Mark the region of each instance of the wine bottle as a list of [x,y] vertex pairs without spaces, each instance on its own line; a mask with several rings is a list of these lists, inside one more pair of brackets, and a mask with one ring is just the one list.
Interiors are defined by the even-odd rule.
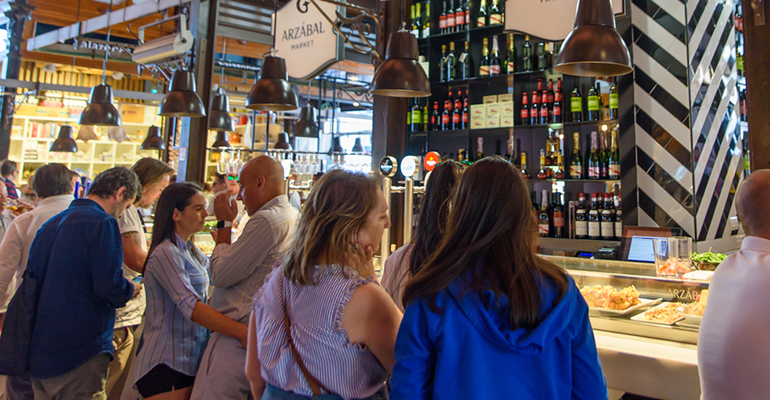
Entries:
[[608,165],[609,163],[608,179],[616,180],[620,178],[620,167],[619,152],[617,144],[617,130],[613,128],[611,135],[611,144],[609,152],[609,156]]
[[615,120],[619,118],[619,101],[617,83],[617,78],[613,76],[612,82],[612,86],[610,87],[609,98],[609,103],[610,119]]
[[490,75],[490,60],[488,46],[488,38],[483,38],[482,53],[482,57],[479,68],[479,77],[486,77]]
[[587,99],[588,107],[588,121],[600,121],[600,105],[599,94],[595,87],[591,86],[588,93],[588,101]]
[[608,179],[609,173],[609,149],[606,143],[606,132],[599,132],[599,144],[598,151],[600,162],[600,179]]
[[446,0],[443,0],[442,4],[442,11],[439,18],[439,23],[440,33],[443,34],[447,33],[447,17]]
[[454,100],[454,105],[452,113],[452,129],[457,130],[462,129],[461,120],[462,107],[460,102],[459,97]]
[[562,95],[560,89],[556,89],[554,93],[554,100],[552,110],[552,119],[553,123],[563,123],[562,112]]
[[499,6],[499,0],[492,0],[492,5],[489,12],[489,25],[498,25],[503,23],[503,14]]
[[599,158],[598,149],[598,137],[597,132],[593,131],[591,134],[591,140],[592,142],[590,150],[589,164],[589,168],[588,179],[600,179],[600,173],[601,163]]
[[464,19],[465,17],[464,25],[466,30],[470,29],[470,5],[468,0],[463,1]]
[[526,152],[522,151],[520,157],[521,161],[520,170],[522,177],[522,179],[526,180],[530,179],[530,176],[529,171],[527,165],[527,156]]
[[488,25],[488,12],[487,7],[486,0],[481,0],[480,2],[479,9],[477,15],[477,19],[476,26],[480,28],[480,27],[484,27]]
[[465,25],[465,14],[463,6],[463,0],[458,0],[458,5],[455,11],[455,27],[456,31],[462,31],[468,29]]
[[554,178],[558,180],[564,179],[565,175],[563,167],[563,155],[562,150],[558,150],[557,163],[557,168],[554,174]]
[[440,81],[445,82],[449,80],[448,60],[447,47],[446,45],[441,45],[442,56],[440,62]]
[[430,35],[430,10],[431,8],[430,3],[426,3],[425,12],[425,17],[422,24],[422,38],[428,38]]
[[565,229],[565,217],[564,208],[561,201],[561,195],[560,191],[552,194],[553,201],[552,202],[552,224],[554,229],[551,237],[558,238],[566,238]]
[[545,150],[541,148],[540,153],[540,168],[537,175],[537,179],[540,180],[544,180],[548,178],[548,174],[546,170],[545,164]]
[[466,80],[472,78],[472,59],[470,55],[469,46],[469,42],[465,40],[465,50],[460,56],[458,60],[460,62],[461,74],[461,79]]
[[545,70],[546,68],[546,59],[545,44],[544,42],[540,42],[537,46],[537,53],[536,51],[537,59],[537,69],[540,70]]
[[455,17],[454,0],[449,0],[449,6],[447,9],[447,16],[446,21],[447,29],[447,33],[451,33],[456,31],[455,23],[456,21]]
[[521,121],[521,125],[525,125],[529,124],[529,104],[528,99],[527,92],[523,92],[522,99],[522,104],[520,114]]
[[537,90],[532,92],[531,100],[530,113],[530,125],[539,125],[540,100],[540,96],[542,89],[542,79],[539,79],[538,82]]
[[429,123],[430,116],[428,110],[428,104],[429,102],[427,98],[423,106],[422,113],[422,131],[426,131],[430,130]]
[[525,41],[523,46],[522,57],[523,58],[522,63],[522,68],[524,72],[528,72],[532,71],[532,50],[529,37],[528,35],[525,35]]
[[444,108],[441,119],[441,129],[445,131],[448,131],[452,129],[451,126],[451,119],[449,101],[445,100],[444,104]]
[[541,237],[549,237],[549,228],[550,222],[548,216],[548,199],[547,195],[548,193],[547,189],[543,189],[542,192],[541,202],[541,206],[540,211],[538,217],[538,232]]
[[570,109],[573,122],[582,122],[583,118],[583,108],[582,95],[577,84],[576,84],[571,94]]
[[447,55],[447,71],[448,81],[456,80],[456,57],[454,53],[455,51],[455,45],[454,41],[449,43],[450,49]]
[[594,192],[591,197],[592,203],[591,208],[588,214],[588,239],[601,239],[600,216],[599,207],[597,203],[597,196]]
[[514,35],[511,33],[507,33],[507,43],[506,74],[513,74],[515,71],[515,56],[514,39]]
[[621,199],[620,194],[616,194],[614,200],[615,204],[614,204],[616,212],[615,213],[614,224],[615,238],[618,239],[622,238],[623,234],[622,212],[621,209]]
[[501,72],[501,62],[499,54],[498,39],[497,35],[492,36],[492,54],[490,60],[490,71],[489,76],[498,76]]
[[548,103],[548,91],[544,89],[541,93],[540,104],[539,123],[544,125],[549,123],[550,121],[549,117],[551,104]]
[[604,206],[600,218],[600,223],[601,235],[602,239],[607,240],[611,240],[615,238],[614,229],[614,222],[612,214],[612,210],[613,206],[610,200],[610,194],[605,192],[604,197]]
[[588,237],[588,224],[586,211],[585,198],[584,193],[579,193],[579,200],[578,205],[575,216],[575,238],[584,239]]
[[477,140],[477,150],[476,157],[475,161],[479,161],[484,158],[483,141],[483,137],[479,137]]
[[411,119],[412,113],[412,107],[414,103],[415,101],[416,103],[416,98],[412,98],[414,99],[408,100],[411,102],[412,106],[408,106],[406,116],[406,121],[407,131],[412,132],[412,117]]
[[418,14],[419,12],[419,4],[412,4],[410,8],[411,20],[411,26],[410,33],[419,39],[420,37],[420,27]]
[[463,99],[463,106],[461,116],[461,129],[468,129],[469,127],[469,100],[467,96]]
[[411,115],[411,132],[417,132],[421,131],[422,119],[422,109],[419,103],[419,99],[415,99],[414,105],[413,105]]
[[580,151],[580,133],[576,131],[573,135],[574,146],[570,164],[570,179],[583,179],[583,169]]
[[430,129],[436,131],[438,131],[442,129],[441,124],[441,115],[439,111],[439,108],[438,101],[434,101],[433,110],[430,121]]

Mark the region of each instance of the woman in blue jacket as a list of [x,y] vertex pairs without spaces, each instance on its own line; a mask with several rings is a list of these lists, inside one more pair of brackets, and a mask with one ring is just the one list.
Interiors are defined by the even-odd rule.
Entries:
[[572,278],[560,268],[535,254],[537,229],[526,185],[517,170],[497,156],[481,160],[468,168],[462,177],[454,200],[446,238],[424,266],[406,286],[403,301],[406,307],[395,346],[396,364],[393,371],[391,399],[607,399],[608,395],[585,302]]

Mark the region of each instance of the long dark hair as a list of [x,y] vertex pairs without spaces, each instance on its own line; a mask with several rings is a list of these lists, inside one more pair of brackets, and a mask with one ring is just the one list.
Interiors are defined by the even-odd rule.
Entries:
[[441,245],[424,266],[406,286],[403,300],[404,304],[419,299],[427,299],[429,307],[433,312],[441,312],[436,303],[436,295],[460,277],[462,293],[484,290],[494,291],[497,304],[503,294],[509,299],[511,329],[535,327],[539,322],[544,278],[552,280],[557,286],[556,299],[560,300],[567,290],[568,280],[564,271],[556,265],[537,256],[534,252],[537,232],[536,223],[531,212],[532,206],[525,183],[516,169],[499,157],[492,157],[476,162],[464,172],[453,200],[448,227],[448,233]]
[[[170,185],[164,189],[156,205],[151,244],[147,256],[144,268],[146,268],[147,262],[155,249],[159,245],[167,239],[172,239],[175,232],[175,224],[173,219],[174,209],[178,210],[182,213],[190,204],[192,199],[196,194],[201,193],[201,189],[198,185],[188,182],[176,183]],[[193,244],[194,250],[193,255],[200,260],[200,253]]]
[[450,202],[456,186],[460,179],[461,172],[460,165],[449,159],[437,166],[431,174],[425,189],[425,193],[420,206],[418,227],[415,235],[409,268],[412,276],[417,274],[421,267],[429,258],[432,252],[436,250],[444,237],[449,216]]

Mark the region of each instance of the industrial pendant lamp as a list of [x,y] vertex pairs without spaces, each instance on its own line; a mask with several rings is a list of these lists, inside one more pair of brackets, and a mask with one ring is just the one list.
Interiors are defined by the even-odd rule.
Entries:
[[355,153],[363,153],[364,151],[361,140],[361,138],[356,138],[355,141],[354,145],[351,151]]
[[286,66],[285,59],[272,55],[266,55],[263,60],[260,78],[255,85],[251,88],[246,101],[246,108],[261,111],[285,111],[297,109],[297,96],[288,80],[288,76]]
[[401,30],[390,35],[386,51],[386,58],[376,71],[371,86],[370,92],[375,95],[394,97],[427,97],[431,95],[430,84],[424,70],[417,61],[419,52],[416,37],[405,30],[402,25]]
[[626,45],[616,29],[611,0],[579,0],[575,20],[574,29],[566,36],[556,61],[555,69],[559,72],[570,75],[594,77],[605,76],[614,76],[626,74],[633,70],[630,55]]
[[161,131],[159,127],[153,125],[149,127],[147,135],[145,139],[141,145],[141,150],[165,150],[165,144],[161,136]]
[[309,105],[300,109],[299,121],[294,126],[292,131],[293,137],[317,138],[318,136],[317,111],[313,106]]
[[233,131],[235,130],[232,118],[229,112],[229,100],[223,89],[218,87],[215,94],[212,98],[209,111],[208,122],[208,126],[210,130],[219,131]]
[[51,148],[48,150],[51,152],[68,152],[75,153],[79,150],[72,134],[73,132],[72,126],[66,125],[61,126],[57,139],[53,142]]
[[163,99],[160,105],[158,115],[169,117],[202,117],[206,116],[205,108],[201,99],[196,92],[196,85],[193,73],[186,69],[179,69],[174,72],[171,81],[169,91]]
[[289,142],[288,141],[288,135],[286,132],[282,132],[278,135],[278,139],[274,146],[274,149],[278,149],[291,150],[292,148]]
[[[117,126],[121,125],[121,121],[120,114],[113,104],[113,90],[111,86],[106,84],[106,66],[109,50],[105,50],[103,62],[103,71],[101,84],[93,87],[90,94],[89,103],[82,113],[79,121],[80,125],[111,126]],[[109,44],[111,31],[111,25],[108,24],[107,41]],[[108,18],[112,11],[112,0],[111,0]]]
[[229,142],[228,135],[228,133],[224,131],[217,131],[215,141],[212,145],[212,148],[230,148],[231,146]]

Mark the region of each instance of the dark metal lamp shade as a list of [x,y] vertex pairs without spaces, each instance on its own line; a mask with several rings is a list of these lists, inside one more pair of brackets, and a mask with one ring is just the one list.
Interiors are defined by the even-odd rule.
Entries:
[[361,138],[356,138],[355,141],[354,145],[351,151],[355,153],[363,153],[364,151],[361,141]]
[[294,126],[292,132],[294,137],[318,138],[318,128],[316,110],[313,106],[308,106],[301,108],[299,120]]
[[219,131],[234,131],[235,129],[232,118],[229,113],[229,100],[223,89],[219,88],[216,93],[212,98],[208,116],[208,126],[210,130]]
[[207,115],[202,101],[196,92],[196,85],[193,73],[190,71],[180,69],[176,71],[172,77],[169,91],[161,102],[158,115],[170,117],[203,117]]
[[117,126],[121,125],[121,119],[120,114],[117,109],[113,104],[113,90],[110,85],[100,84],[92,88],[88,105],[82,112],[79,123],[83,125],[108,126]]
[[274,146],[274,149],[278,149],[291,150],[292,148],[289,142],[288,141],[288,134],[285,132],[283,132],[278,135],[278,140]]
[[76,143],[72,136],[73,131],[72,126],[65,125],[60,128],[57,139],[53,142],[51,148],[48,150],[51,152],[68,152],[75,153],[79,150]]
[[632,72],[631,56],[625,43],[616,30],[611,0],[579,0],[575,21],[575,27],[565,39],[556,61],[555,69],[563,74],[593,77],[622,75]]
[[288,76],[286,68],[285,59],[274,56],[265,56],[263,62],[261,74],[260,78],[257,82],[251,89],[248,95],[245,106],[249,109],[261,111],[283,111],[294,110],[298,108],[298,101],[297,96],[288,80]]
[[386,59],[375,72],[370,90],[371,94],[392,97],[429,97],[431,93],[430,84],[424,70],[417,61],[419,53],[417,39],[407,31],[400,31],[390,35],[386,52]]
[[212,148],[230,148],[231,146],[229,142],[228,135],[228,133],[224,131],[218,131],[216,134],[215,142],[212,144]]
[[147,136],[141,145],[141,150],[165,150],[165,144],[161,136],[161,132],[159,127],[152,125],[148,130]]

